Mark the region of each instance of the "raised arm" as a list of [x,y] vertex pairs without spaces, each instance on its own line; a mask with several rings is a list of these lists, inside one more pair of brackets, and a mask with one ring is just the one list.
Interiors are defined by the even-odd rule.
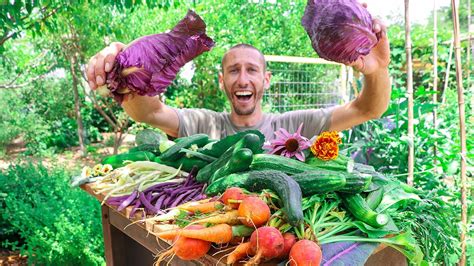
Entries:
[[[138,122],[142,122],[161,129],[167,134],[174,137],[178,137],[179,120],[175,111],[160,101],[159,97],[154,97],[142,96],[134,94],[126,94],[122,103],[122,106],[126,113],[134,120]],[[111,70],[117,55],[126,45],[122,43],[113,43],[91,58],[86,69],[86,73],[90,87],[94,90],[105,84],[106,73]]]
[[339,131],[347,129],[365,122],[369,120],[379,118],[387,109],[390,101],[391,89],[388,67],[390,60],[390,50],[389,41],[386,34],[386,28],[379,20],[374,20],[374,32],[381,35],[381,37],[378,43],[371,51],[368,55],[357,60],[352,66],[364,75],[364,86],[357,98],[346,104],[336,107],[332,114],[330,130],[334,130]]

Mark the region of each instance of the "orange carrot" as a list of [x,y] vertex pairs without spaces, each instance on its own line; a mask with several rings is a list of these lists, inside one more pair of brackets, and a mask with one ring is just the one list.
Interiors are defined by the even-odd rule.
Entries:
[[185,228],[181,229],[175,229],[157,233],[155,235],[166,240],[172,240],[178,237],[182,236],[188,238],[198,239],[216,243],[227,243],[232,240],[233,235],[231,226],[226,224],[219,224],[217,225],[197,230],[190,230]]
[[249,255],[254,255],[252,254],[251,253],[251,243],[249,242],[244,242],[240,244],[228,255],[226,263],[227,265],[231,265],[235,263],[240,260]]
[[227,212],[211,216],[197,220],[193,221],[193,224],[203,224],[207,223],[214,224],[226,224],[233,225],[240,224],[240,220],[239,218],[238,211],[237,210],[233,210]]
[[213,202],[209,202],[194,204],[190,204],[179,206],[176,208],[183,210],[189,211],[191,212],[210,213],[216,211],[221,210],[224,208],[224,204],[222,202],[218,201],[211,201]]

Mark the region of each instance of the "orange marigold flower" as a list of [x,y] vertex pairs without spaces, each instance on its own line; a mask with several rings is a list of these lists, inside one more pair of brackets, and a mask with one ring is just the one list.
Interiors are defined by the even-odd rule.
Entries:
[[339,150],[339,146],[342,142],[337,131],[333,131],[331,132],[324,132],[318,136],[314,142],[310,147],[313,154],[318,158],[325,161],[337,158]]

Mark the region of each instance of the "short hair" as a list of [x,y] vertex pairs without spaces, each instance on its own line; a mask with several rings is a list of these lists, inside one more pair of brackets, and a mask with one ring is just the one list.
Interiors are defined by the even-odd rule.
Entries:
[[265,73],[266,69],[266,61],[264,55],[259,49],[252,45],[244,43],[240,43],[240,44],[235,45],[228,49],[222,58],[221,63],[221,70],[224,74],[224,69],[223,65],[227,55],[230,51],[234,49],[243,48],[252,49],[258,52],[260,55],[263,65],[264,68],[263,69]]

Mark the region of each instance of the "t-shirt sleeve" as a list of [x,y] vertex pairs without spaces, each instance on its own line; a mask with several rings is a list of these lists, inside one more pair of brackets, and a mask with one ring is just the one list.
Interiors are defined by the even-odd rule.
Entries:
[[179,126],[178,137],[183,137],[201,133],[207,134],[210,138],[219,139],[220,137],[221,128],[222,124],[219,113],[210,110],[202,109],[180,109],[174,108],[174,109],[178,116],[179,122]]
[[336,106],[318,109],[303,110],[299,110],[287,112],[278,117],[275,122],[276,129],[281,128],[279,127],[285,128],[291,133],[296,131],[301,123],[303,123],[302,135],[308,138],[312,138],[313,136],[318,135],[322,132],[326,131],[330,128],[331,124],[331,117],[334,110]]

